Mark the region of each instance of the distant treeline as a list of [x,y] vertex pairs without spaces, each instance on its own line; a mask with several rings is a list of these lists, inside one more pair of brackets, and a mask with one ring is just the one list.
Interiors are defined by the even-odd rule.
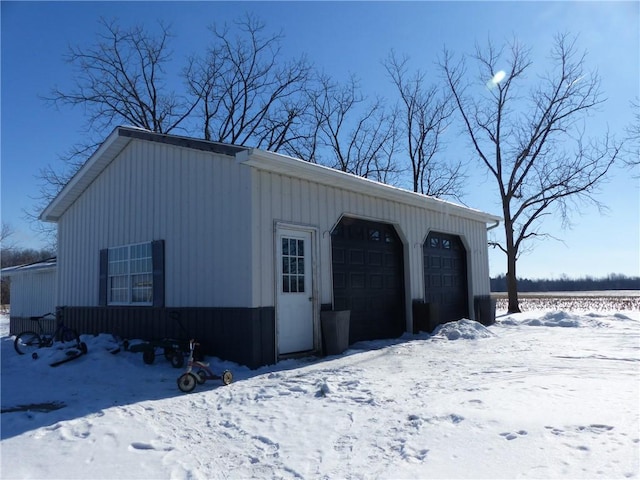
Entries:
[[[619,274],[611,274],[602,278],[585,277],[575,279],[569,278],[564,276],[558,279],[518,279],[518,291],[523,292],[543,292],[566,291],[589,291],[612,290],[640,290],[640,277],[629,277]],[[507,292],[506,275],[501,275],[490,279],[491,292]]]

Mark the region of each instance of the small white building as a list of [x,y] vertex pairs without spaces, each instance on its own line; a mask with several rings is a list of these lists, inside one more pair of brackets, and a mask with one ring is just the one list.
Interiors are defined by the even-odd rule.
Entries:
[[30,322],[30,317],[43,315],[47,313],[55,313],[57,302],[56,259],[52,258],[41,262],[3,268],[0,273],[3,279],[8,279],[10,283],[10,303],[11,333],[15,334],[25,330],[33,330],[33,326]]
[[322,350],[321,310],[351,310],[349,342],[394,337],[414,330],[413,306],[417,301],[431,305],[432,324],[474,316],[474,299],[490,294],[486,229],[497,224],[499,217],[275,153],[118,126],[40,216],[42,220],[58,223],[57,305],[66,322],[84,333],[110,332],[125,337],[195,336],[209,353],[254,367],[275,362],[284,355]]

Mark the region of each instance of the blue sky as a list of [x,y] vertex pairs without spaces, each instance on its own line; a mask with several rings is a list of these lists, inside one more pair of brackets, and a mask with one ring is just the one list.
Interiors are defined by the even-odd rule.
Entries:
[[[391,49],[411,57],[411,66],[428,72],[435,82],[440,78],[434,63],[444,46],[457,54],[472,53],[476,42],[483,44],[489,37],[498,44],[515,36],[531,49],[535,68],[543,69],[555,33],[566,32],[578,35],[578,48],[588,51],[587,66],[598,70],[607,102],[590,120],[589,131],[619,133],[632,119],[631,100],[640,96],[639,2],[13,2],[1,1],[1,219],[16,230],[12,238],[19,246],[38,248],[44,244],[24,219],[24,210],[31,210],[38,192],[38,171],[49,164],[58,165],[58,156],[82,139],[83,111],[51,108],[41,98],[55,85],[63,87],[73,80],[72,70],[62,59],[69,45],[88,46],[94,42],[99,18],[118,18],[123,25],[142,23],[151,26],[159,19],[169,23],[174,36],[174,58],[179,65],[187,55],[200,52],[209,39],[208,25],[232,20],[247,11],[259,16],[271,31],[284,31],[284,49],[287,55],[305,54],[318,68],[341,80],[354,73],[369,94],[391,95],[392,89],[380,62]],[[573,218],[574,227],[566,232],[551,218],[544,229],[564,242],[547,240],[519,260],[519,277],[601,276],[613,273],[640,275],[640,197],[638,171],[616,169],[599,197],[610,209],[604,216],[592,207]],[[480,175],[471,177],[463,202],[472,207],[500,215],[500,207],[492,185]],[[490,253],[491,275],[504,274],[506,260],[502,253]],[[469,155],[468,146],[458,139],[449,143],[447,155]]]

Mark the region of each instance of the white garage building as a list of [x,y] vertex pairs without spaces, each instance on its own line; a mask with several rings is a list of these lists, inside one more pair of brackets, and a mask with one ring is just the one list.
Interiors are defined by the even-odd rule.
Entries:
[[128,337],[184,336],[179,325],[202,342],[209,353],[254,367],[272,363],[286,355],[318,351],[322,349],[321,311],[350,310],[350,342],[397,336],[417,328],[416,303],[431,312],[430,325],[475,315],[474,302],[490,293],[486,229],[497,224],[499,217],[271,152],[152,132],[126,127],[116,128],[88,161],[44,211],[41,220],[58,223],[57,305],[66,322],[84,333],[110,332]]

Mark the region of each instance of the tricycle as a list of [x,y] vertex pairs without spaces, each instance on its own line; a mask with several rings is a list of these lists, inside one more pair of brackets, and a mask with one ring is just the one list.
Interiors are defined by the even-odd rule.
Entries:
[[[183,392],[188,393],[194,390],[197,384],[202,384],[207,380],[222,380],[223,385],[229,385],[232,381],[233,377],[231,371],[225,369],[221,375],[216,375],[210,368],[209,364],[198,360],[194,360],[194,348],[199,345],[192,338],[189,342],[189,353],[187,365],[187,369],[177,380],[178,388]],[[194,368],[198,370],[194,372]]]

